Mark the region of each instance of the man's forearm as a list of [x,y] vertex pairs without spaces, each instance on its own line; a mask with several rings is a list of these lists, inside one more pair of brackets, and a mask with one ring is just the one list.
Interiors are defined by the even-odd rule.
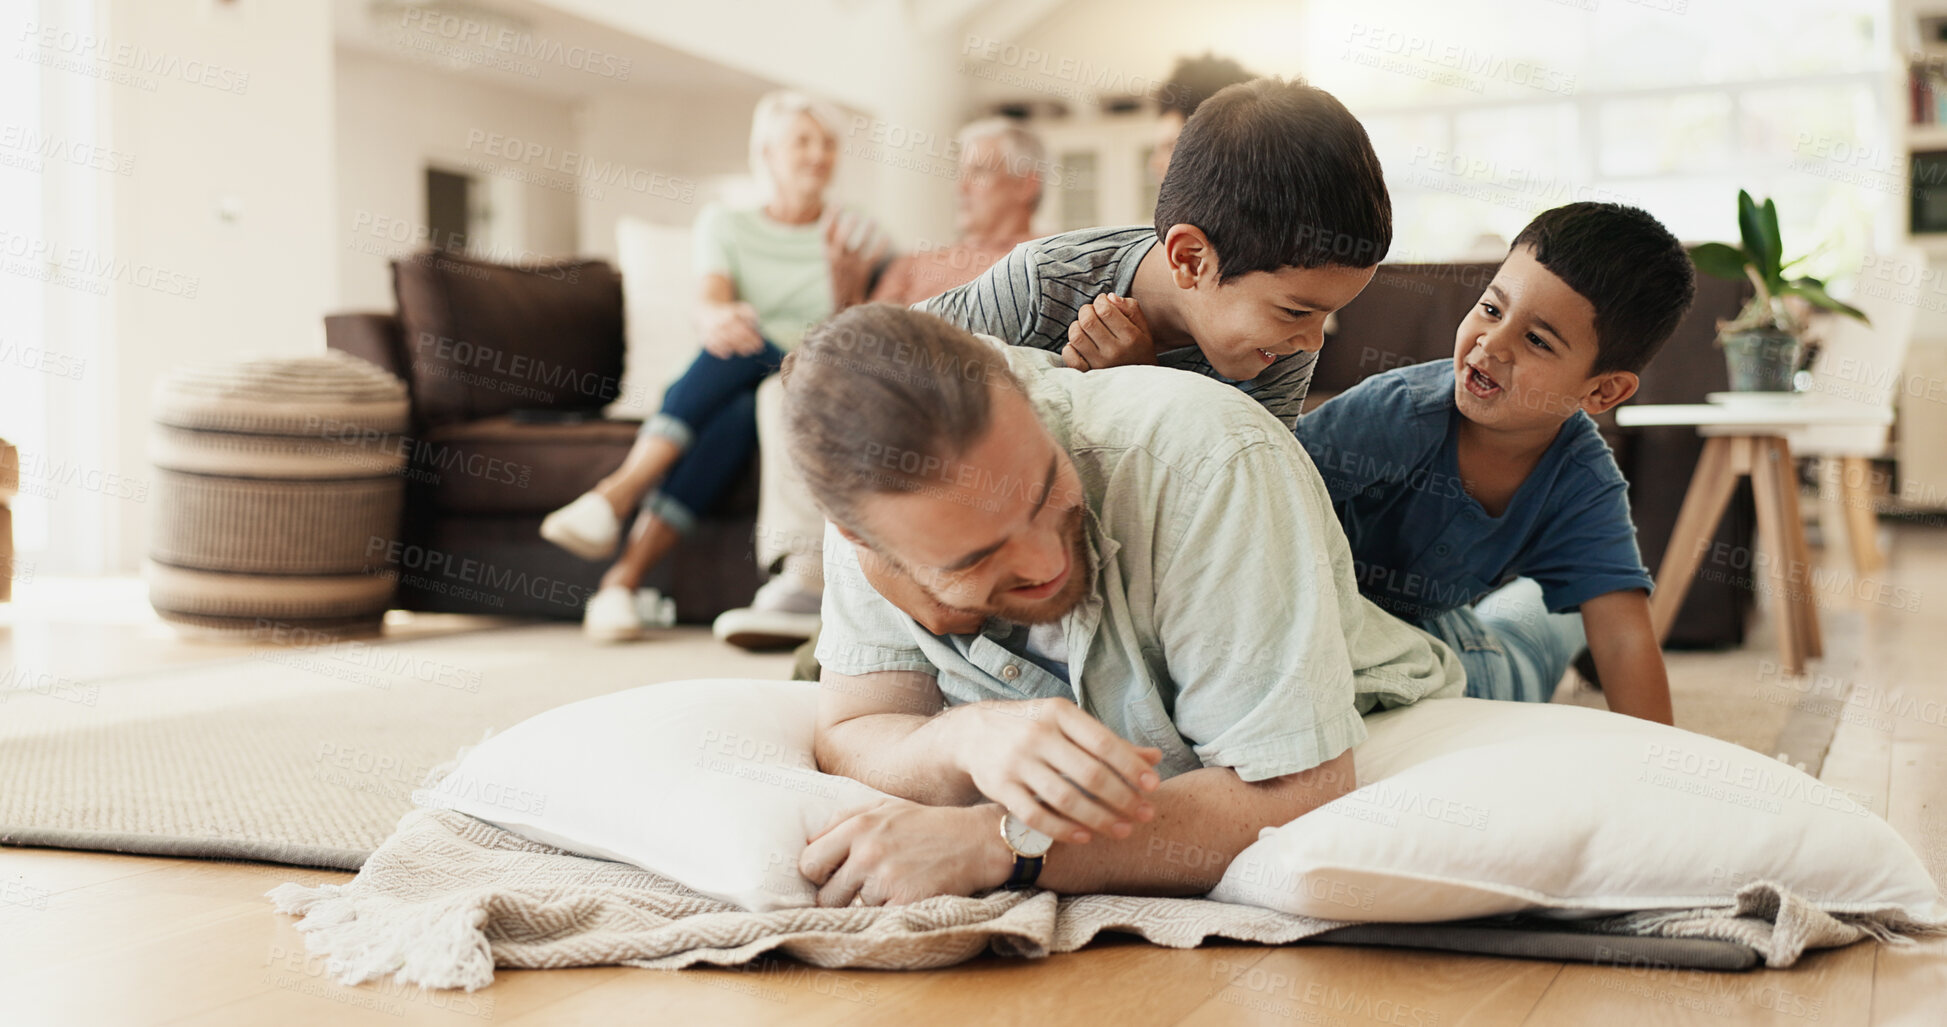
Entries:
[[947,735],[952,725],[941,723],[946,713],[929,716],[887,713],[856,717],[821,730],[815,743],[817,764],[821,771],[852,778],[881,791],[927,805],[942,806],[970,805],[982,798],[968,775],[955,764]]
[[1352,754],[1348,752],[1309,771],[1265,781],[1246,783],[1230,768],[1208,767],[1172,777],[1149,796],[1157,815],[1121,840],[1103,836],[1085,844],[1058,844],[1050,850],[1038,884],[1061,893],[1107,893],[1141,895],[1197,895],[1214,887],[1237,854],[1254,842],[1264,827],[1280,826],[1355,788]]

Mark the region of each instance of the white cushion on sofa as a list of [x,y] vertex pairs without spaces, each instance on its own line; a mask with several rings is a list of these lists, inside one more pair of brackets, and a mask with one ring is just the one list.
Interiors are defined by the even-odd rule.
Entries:
[[1416,922],[1533,912],[1573,915],[1728,904],[1740,886],[1755,880],[1776,881],[1829,913],[1898,905],[1915,917],[1938,917],[1936,887],[1915,853],[1888,824],[1845,794],[1789,766],[1740,746],[1671,727],[1575,706],[1442,698],[1368,717],[1369,737],[1355,752],[1360,789],[1282,827],[1268,828],[1233,863],[1209,898],[1334,919]]
[[843,809],[867,804],[884,794],[850,779],[818,773],[811,756],[818,686],[805,682],[724,679],[669,682],[583,700],[536,715],[477,745],[434,787],[414,793],[417,805],[456,810],[562,849],[653,869],[705,894],[757,911],[814,905],[816,889],[796,870],[806,837]]

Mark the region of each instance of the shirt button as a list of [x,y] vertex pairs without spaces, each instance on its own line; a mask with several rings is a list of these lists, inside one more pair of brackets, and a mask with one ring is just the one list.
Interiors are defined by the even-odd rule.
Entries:
[[1010,682],[1018,678],[1020,674],[1020,668],[1016,665],[1010,664],[1004,666],[1001,670],[1001,677]]

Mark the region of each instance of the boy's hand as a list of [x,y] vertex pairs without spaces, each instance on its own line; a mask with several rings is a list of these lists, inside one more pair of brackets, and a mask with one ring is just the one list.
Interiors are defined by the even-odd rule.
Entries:
[[1062,351],[1067,367],[1084,370],[1135,364],[1155,364],[1158,359],[1145,317],[1134,299],[1105,293],[1096,297],[1092,303],[1082,308],[1068,331],[1068,343]]

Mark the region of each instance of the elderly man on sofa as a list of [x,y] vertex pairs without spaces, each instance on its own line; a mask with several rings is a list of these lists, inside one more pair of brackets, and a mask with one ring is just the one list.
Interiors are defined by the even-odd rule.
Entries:
[[[825,905],[900,903],[1003,886],[1134,894],[1202,894],[1264,827],[1283,824],[1355,787],[1351,748],[1364,738],[1363,713],[1462,691],[1463,672],[1450,649],[1360,597],[1346,541],[1317,472],[1288,430],[1249,397],[1223,384],[1148,366],[1075,373],[1046,351],[999,346],[927,314],[881,304],[849,310],[808,335],[783,372],[792,457],[829,522],[817,763],[900,797],[843,818],[812,839],[800,863]],[[1216,856],[1185,867],[1166,858],[1186,842]]]

